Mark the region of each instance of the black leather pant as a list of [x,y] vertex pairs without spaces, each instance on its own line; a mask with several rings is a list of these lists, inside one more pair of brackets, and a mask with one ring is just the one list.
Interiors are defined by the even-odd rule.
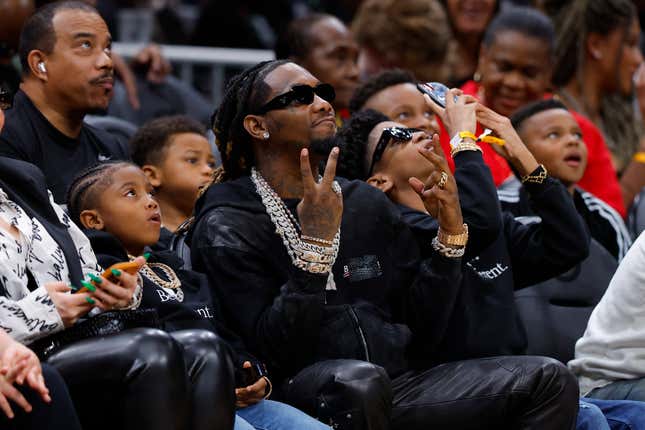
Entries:
[[92,339],[87,339],[66,347],[49,357],[48,362],[57,368],[67,383],[84,429],[163,430],[205,429],[230,430],[234,419],[234,388],[233,369],[226,346],[212,333],[199,330],[182,331],[171,334],[155,329],[133,329],[118,334]]
[[32,406],[32,411],[28,413],[14,403],[10,402],[15,417],[9,421],[1,410],[0,413],[0,429],[7,430],[56,430],[60,429],[71,430],[80,430],[81,427],[65,384],[60,375],[53,367],[43,364],[42,369],[45,383],[50,392],[51,402],[46,404],[37,393],[25,385],[21,386],[14,385]]
[[198,430],[207,429],[229,430],[233,428],[235,416],[235,390],[234,367],[229,346],[212,332],[204,330],[185,330],[170,333],[172,337],[181,344],[184,350],[184,356],[189,384],[191,403],[192,429]]
[[380,366],[353,360],[334,360],[317,363],[304,369],[293,378],[285,382],[283,389],[285,400],[328,423],[336,424],[336,428],[358,430],[413,429],[522,429],[561,430],[574,429],[578,405],[578,386],[575,377],[558,361],[544,357],[511,356],[471,360],[443,364],[424,371],[411,371],[391,380]]

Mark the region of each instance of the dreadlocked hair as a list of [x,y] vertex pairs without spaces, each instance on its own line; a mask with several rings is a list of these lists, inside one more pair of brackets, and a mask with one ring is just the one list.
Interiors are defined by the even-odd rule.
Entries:
[[287,60],[274,60],[259,63],[247,69],[230,80],[226,87],[223,99],[213,117],[213,129],[216,139],[216,143],[220,152],[226,179],[234,179],[250,174],[250,168],[255,164],[251,137],[245,129],[243,123],[245,117],[257,110],[270,94],[270,87],[264,82],[265,76],[280,66],[291,62]]
[[114,160],[98,163],[88,168],[79,173],[73,180],[68,189],[66,199],[68,212],[71,219],[80,226],[80,215],[83,210],[96,206],[97,202],[98,191],[103,190],[112,183],[112,175],[115,171],[124,167],[131,166],[139,167],[130,162],[119,160]]
[[369,79],[356,89],[349,103],[349,108],[350,114],[360,111],[368,100],[373,96],[383,90],[392,86],[405,83],[409,83],[416,84],[417,81],[412,73],[408,71],[400,69],[391,69],[380,73]]
[[366,171],[368,167],[365,160],[369,134],[373,130],[375,126],[383,122],[390,121],[388,117],[377,111],[371,109],[367,109],[353,114],[350,119],[346,121],[336,135],[336,144],[340,149],[339,158],[336,171],[337,175],[348,179],[352,179],[366,180]]
[[[545,6],[546,12],[552,15],[556,30],[555,63],[553,81],[555,86],[562,87],[568,84],[572,79],[576,79],[581,87],[585,64],[586,41],[590,33],[607,34],[617,29],[622,31],[625,39],[630,24],[637,16],[636,8],[631,0],[574,0],[566,2],[547,0]],[[616,162],[616,166],[619,171],[627,164],[638,146],[638,142],[643,133],[642,123],[635,114],[632,103],[632,97],[615,93],[602,95],[600,113],[602,120],[601,128],[604,133],[607,144]],[[571,107],[589,116],[590,114],[583,92],[582,101],[576,101],[577,105]]]

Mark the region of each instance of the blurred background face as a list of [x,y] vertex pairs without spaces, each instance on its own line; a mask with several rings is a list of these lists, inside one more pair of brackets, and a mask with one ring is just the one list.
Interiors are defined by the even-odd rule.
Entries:
[[466,34],[483,34],[494,13],[497,2],[497,0],[447,0],[446,3],[448,13],[454,29],[457,33]]
[[643,61],[643,57],[639,45],[641,28],[638,20],[634,19],[631,23],[628,29],[618,29],[610,33],[606,39],[606,48],[608,61],[605,62],[603,69],[607,71],[607,79],[602,80],[613,86],[608,89],[611,91],[617,91],[624,95],[631,95],[634,87],[633,82],[634,75],[640,65]]
[[403,83],[386,88],[370,97],[366,102],[362,109],[373,109],[382,113],[392,120],[411,128],[418,128],[430,133],[439,133],[439,128],[436,117],[425,101],[415,84],[409,83]]
[[0,3],[0,42],[4,49],[15,52],[18,48],[20,33],[22,26],[27,19],[35,11],[34,0],[2,0]]
[[514,31],[504,31],[495,35],[493,42],[487,47],[483,47],[478,68],[481,74],[481,83],[484,93],[484,103],[497,112],[505,116],[510,116],[519,108],[530,102],[540,99],[549,88],[551,73],[551,58],[548,46],[545,42],[537,38],[530,37]]
[[332,84],[336,91],[336,98],[333,105],[337,109],[347,108],[350,99],[359,82],[358,63],[358,46],[347,27],[338,19],[329,17],[316,22],[308,32],[311,39],[311,47],[309,55],[300,63],[322,82]]

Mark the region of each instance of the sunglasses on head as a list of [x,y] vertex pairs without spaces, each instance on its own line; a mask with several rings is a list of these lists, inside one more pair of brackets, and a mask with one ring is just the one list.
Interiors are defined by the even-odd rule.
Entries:
[[386,147],[390,142],[397,143],[404,143],[410,141],[412,138],[414,133],[422,130],[415,128],[408,128],[398,127],[390,127],[384,128],[375,148],[367,175],[367,178],[371,176],[374,166],[382,157]]
[[272,110],[276,110],[283,109],[295,103],[302,105],[308,105],[312,103],[315,95],[330,103],[335,99],[335,91],[332,85],[323,83],[313,87],[306,85],[295,85],[287,92],[275,97],[258,109],[257,114],[263,114]]

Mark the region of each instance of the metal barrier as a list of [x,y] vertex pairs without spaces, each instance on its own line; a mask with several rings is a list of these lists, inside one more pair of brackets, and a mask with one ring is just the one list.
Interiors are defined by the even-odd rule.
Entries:
[[[194,86],[194,66],[210,67],[210,79],[211,97],[214,104],[218,103],[223,93],[225,73],[226,69],[232,67],[246,67],[262,61],[274,59],[274,52],[270,50],[263,50],[220,48],[212,48],[193,46],[171,45],[159,45],[165,58],[172,63],[174,68],[179,71],[180,80]],[[112,50],[127,59],[134,57],[145,45],[144,43],[120,43],[114,42]]]

